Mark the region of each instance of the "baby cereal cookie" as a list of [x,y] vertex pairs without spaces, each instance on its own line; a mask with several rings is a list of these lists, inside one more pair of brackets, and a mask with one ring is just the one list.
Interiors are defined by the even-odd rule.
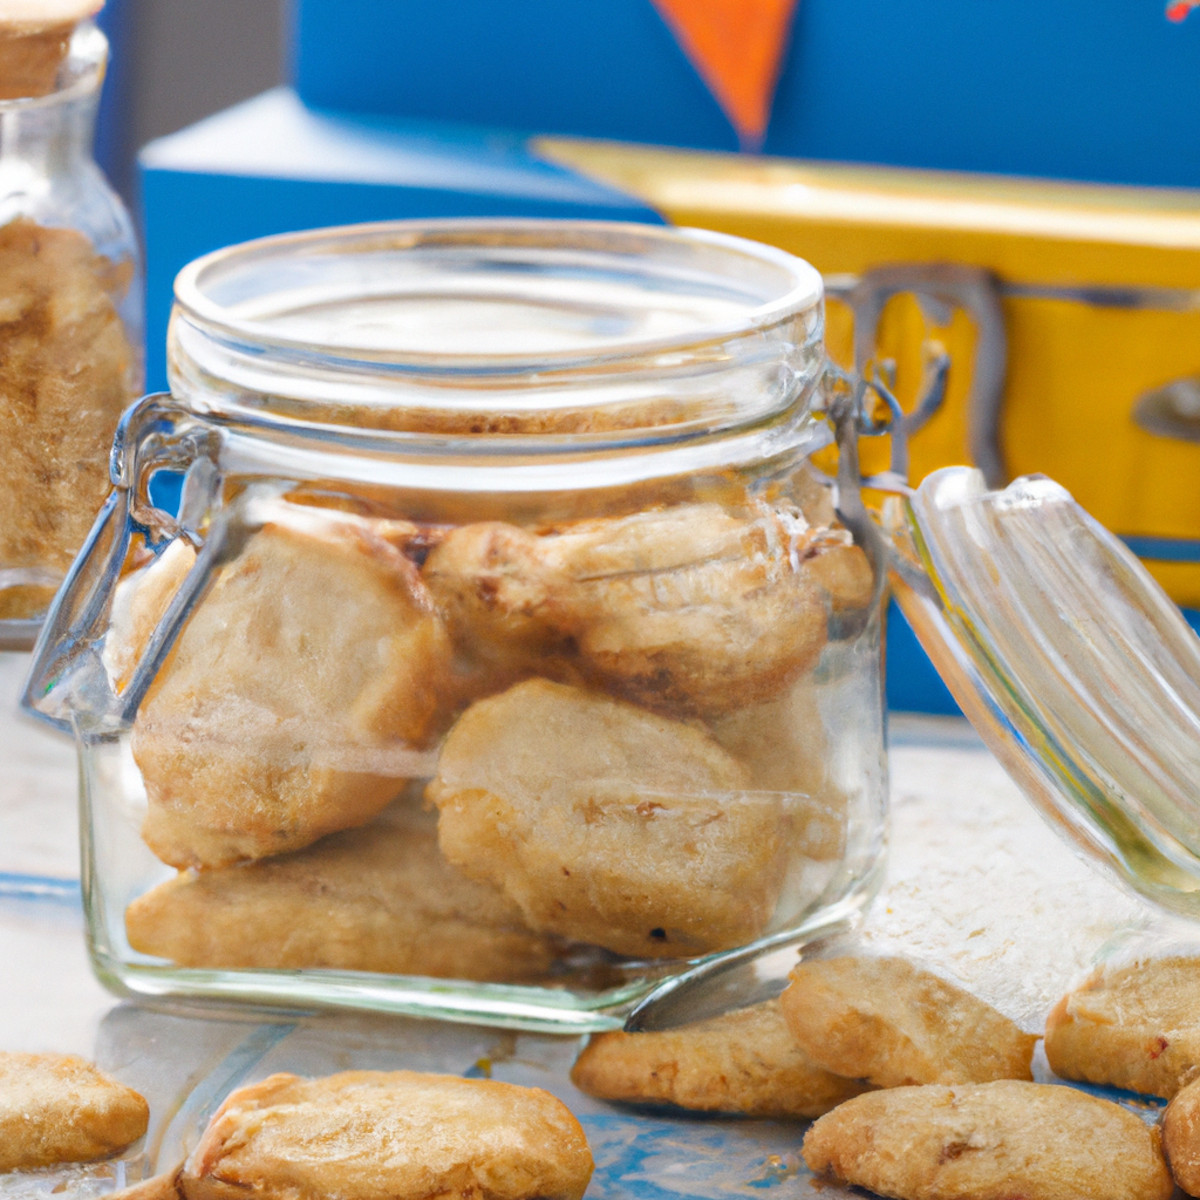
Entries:
[[1069,1087],[1002,1079],[991,1083],[905,1087],[873,1092],[851,1099],[814,1123],[804,1138],[803,1155],[811,1170],[898,1200],[1169,1200],[1174,1190],[1160,1151],[1158,1133],[1122,1107]]
[[250,536],[240,554],[222,569],[184,628],[135,717],[132,750],[145,782],[149,805],[142,835],[154,853],[169,865],[215,867],[303,848],[325,834],[364,823],[381,811],[411,777],[426,773],[426,756],[419,753],[437,727],[440,682],[449,670],[449,640],[413,565],[365,519],[277,505],[274,518]]
[[594,1166],[583,1130],[565,1105],[545,1091],[501,1082],[413,1072],[351,1071],[311,1080],[280,1073],[231,1094],[214,1115],[192,1155],[177,1174],[125,1194],[122,1200],[158,1200],[173,1193],[185,1200],[239,1200],[250,1195],[265,1200],[527,1200],[576,1200],[584,1194]]
[[571,1079],[582,1091],[601,1099],[643,1104],[664,1104],[692,1110],[741,1113],[759,1117],[814,1118],[864,1090],[862,1085],[820,1069],[799,1049],[783,1021],[778,998],[670,1031],[636,1033],[612,1032],[593,1035],[571,1070]]
[[253,863],[182,874],[135,900],[126,911],[126,931],[133,949],[191,967],[320,968],[495,981],[524,980],[544,975],[554,959],[554,942],[525,928],[518,908],[494,887],[469,879],[444,861],[437,847],[435,814],[401,803],[367,826],[334,834],[301,851]]
[[826,604],[821,591],[795,563],[789,530],[776,512],[764,506],[753,518],[739,517],[714,504],[694,504],[569,525],[543,540],[545,555],[572,583],[549,598],[553,621],[576,638],[582,657],[624,696],[649,706],[688,715],[710,716],[772,697],[816,662],[826,641]]
[[844,853],[848,815],[848,796],[830,776],[831,759],[824,722],[819,707],[817,686],[810,676],[803,676],[778,696],[761,704],[738,708],[708,721],[715,740],[749,769],[753,788],[784,793],[792,828],[792,843],[796,853],[820,862],[837,861]]
[[852,541],[851,534],[846,529],[825,528],[811,530],[798,541],[802,568],[810,580],[815,583],[828,595],[832,611],[839,614],[849,610],[865,607],[873,598],[875,587],[874,575],[865,552]]
[[568,579],[547,560],[539,537],[506,522],[493,521],[465,525],[452,530],[431,553],[422,568],[422,577],[447,625],[463,663],[463,693],[467,699],[501,690],[532,674],[546,675],[548,665],[563,658],[569,648],[567,636],[548,622],[550,598],[567,587]]
[[470,706],[448,734],[426,797],[439,808],[439,842],[448,860],[474,877],[500,886],[519,906],[532,928],[630,955],[657,957],[699,954],[737,945],[761,935],[775,908],[788,852],[785,817],[778,796],[747,793],[748,772],[700,729],[582,689],[535,678]]
[[1101,970],[1055,1005],[1046,1021],[1045,1050],[1050,1067],[1062,1078],[1086,1080],[1168,1098],[1200,1073],[1200,958],[1175,957]]
[[838,1074],[864,1080],[881,1088],[927,1083],[980,1083],[1000,1079],[1030,1079],[1032,1053],[1036,1040],[983,1001],[900,958],[847,956],[801,962],[790,974],[790,984],[781,997],[784,1018],[800,1046],[819,1065]]
[[115,1154],[143,1136],[148,1124],[148,1107],[144,1098],[81,1058],[67,1055],[0,1052],[0,1171],[24,1170],[62,1163],[89,1161]]
[[1177,1185],[1191,1196],[1200,1195],[1200,1079],[1180,1088],[1168,1105],[1162,1117],[1162,1138],[1169,1167]]
[[183,537],[177,537],[145,565],[122,579],[115,590],[101,658],[114,691],[124,691],[154,631],[195,562],[195,549]]

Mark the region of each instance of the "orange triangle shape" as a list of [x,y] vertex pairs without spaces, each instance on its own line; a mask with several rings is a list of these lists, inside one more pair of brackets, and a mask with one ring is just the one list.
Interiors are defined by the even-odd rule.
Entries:
[[765,138],[774,92],[796,0],[652,0],[657,9],[734,126],[744,147],[759,148]]

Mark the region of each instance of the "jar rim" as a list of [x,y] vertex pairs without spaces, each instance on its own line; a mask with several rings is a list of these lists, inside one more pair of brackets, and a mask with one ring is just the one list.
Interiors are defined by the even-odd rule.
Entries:
[[[451,218],[401,220],[345,225],[267,236],[226,247],[195,259],[180,271],[174,283],[175,304],[188,321],[203,325],[210,335],[275,351],[348,363],[385,363],[391,369],[410,367],[449,373],[492,368],[507,373],[567,366],[580,367],[632,357],[655,356],[728,340],[775,324],[820,305],[824,294],[823,278],[810,263],[781,249],[732,235],[687,227],[565,218]],[[303,252],[323,253],[392,241],[391,249],[440,245],[519,246],[536,247],[538,238],[566,249],[580,249],[581,239],[602,239],[611,244],[622,239],[660,246],[706,250],[779,272],[784,285],[776,295],[750,306],[733,318],[697,324],[695,328],[659,337],[610,338],[594,350],[571,349],[477,353],[391,349],[380,355],[279,333],[269,322],[239,316],[209,294],[205,285],[210,277],[257,260]]]

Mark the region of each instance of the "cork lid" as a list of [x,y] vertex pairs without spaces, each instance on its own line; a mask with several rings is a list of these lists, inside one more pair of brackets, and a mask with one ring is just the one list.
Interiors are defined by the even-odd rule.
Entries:
[[55,90],[61,65],[68,52],[71,36],[81,22],[95,15],[103,6],[104,0],[0,0],[0,101],[41,96]]

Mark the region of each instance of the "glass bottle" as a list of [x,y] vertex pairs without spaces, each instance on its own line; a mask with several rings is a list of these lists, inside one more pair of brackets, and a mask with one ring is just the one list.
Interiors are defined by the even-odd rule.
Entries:
[[84,20],[65,41],[65,53],[48,79],[46,94],[0,99],[0,646],[17,647],[30,643],[55,591],[80,546],[109,487],[108,455],[121,413],[138,394],[142,384],[142,306],[139,257],[130,216],[92,157],[93,132],[109,46],[94,22]]

